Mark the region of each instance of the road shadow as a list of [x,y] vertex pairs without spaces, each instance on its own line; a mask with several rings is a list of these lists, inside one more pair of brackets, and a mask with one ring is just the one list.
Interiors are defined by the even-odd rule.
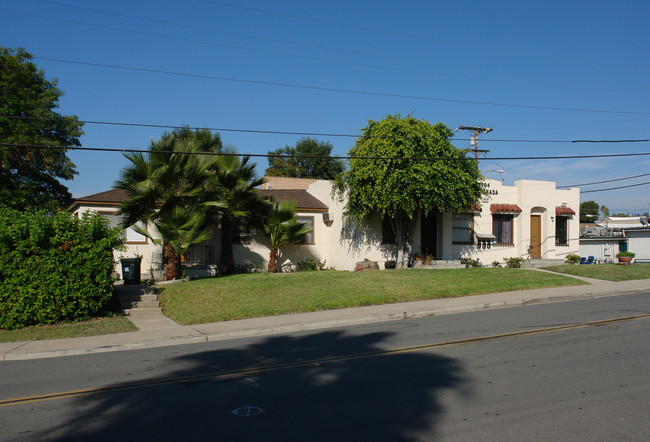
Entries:
[[[37,440],[189,440],[238,441],[294,441],[431,440],[435,435],[436,424],[445,412],[441,399],[446,390],[455,390],[462,395],[466,389],[462,364],[457,360],[436,354],[435,350],[389,350],[387,341],[393,334],[387,332],[352,335],[339,331],[327,331],[306,335],[275,336],[243,347],[202,351],[171,358],[165,364],[170,368],[175,367],[163,377],[146,379],[159,385],[142,386],[135,384],[112,385],[110,391],[61,401],[64,417],[57,425],[38,435],[30,435]],[[139,352],[124,352],[141,359]]]

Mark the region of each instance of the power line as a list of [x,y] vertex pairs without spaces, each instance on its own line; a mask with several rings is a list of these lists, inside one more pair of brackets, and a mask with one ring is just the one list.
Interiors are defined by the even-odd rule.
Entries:
[[153,33],[151,32],[137,31],[109,26],[87,23],[73,20],[43,16],[29,13],[0,9],[0,12],[4,12],[59,22],[85,26],[105,30],[122,32],[145,36],[160,38],[171,40],[200,44],[265,54],[277,55],[302,59],[318,61],[324,61],[330,63],[345,64],[357,66],[411,72],[433,75],[439,75],[427,72],[413,71],[387,66],[374,65],[354,62],[349,62],[287,53],[226,44],[209,41],[177,37],[169,35]]
[[650,112],[630,111],[561,107],[528,105],[453,99],[445,99],[441,98],[377,92],[325,87],[287,83],[224,77],[163,70],[138,67],[106,64],[46,57],[35,56],[34,59],[89,66],[123,70],[139,72],[145,72],[205,79],[230,82],[301,89],[369,96],[377,96],[393,98],[400,98],[449,103],[468,104],[514,108],[580,112],[642,115],[650,115]]
[[642,183],[634,184],[623,186],[613,187],[609,188],[593,190],[582,191],[579,193],[592,193],[606,191],[622,189],[641,186],[650,184],[650,182],[646,182]]
[[[397,67],[327,59],[309,56],[291,54],[224,44],[198,40],[175,37],[164,34],[158,34],[112,27],[34,14],[0,9],[0,11],[21,15],[35,17],[52,21],[57,21],[102,29],[175,40],[209,45],[269,54],[342,64],[402,72],[489,82],[503,84],[547,88],[605,92],[630,93],[637,93],[630,91],[619,91],[580,87],[562,86],[506,80],[484,78],[402,68]],[[125,14],[104,10],[73,5],[47,0],[32,0],[38,2],[114,16],[121,17],[153,23],[212,32],[234,36],[294,45],[315,49],[321,49],[354,55],[373,57],[396,61],[413,61],[408,59],[363,52],[310,44],[298,42],[224,31],[218,29],[185,24]]]
[[[351,134],[287,131],[277,131],[253,129],[218,128],[208,127],[196,127],[181,125],[142,123],[115,122],[91,120],[77,120],[80,122],[86,124],[108,125],[132,127],[142,127],[172,129],[185,129],[195,130],[206,129],[212,131],[250,133],[266,134],[335,137],[360,138],[364,134]],[[519,139],[483,139],[482,142],[506,142],[529,143],[629,143],[650,142],[650,139],[633,139],[611,140],[541,140]],[[49,118],[9,115],[0,115],[0,118],[4,118],[25,120],[46,121],[54,120],[53,118]],[[471,141],[471,139],[455,138],[451,141]],[[374,138],[392,138],[391,136],[373,137]]]
[[[292,155],[258,154],[253,154],[249,153],[245,154],[226,152],[190,152],[168,151],[156,151],[157,153],[174,154],[203,155],[216,155],[246,157],[281,158],[301,158],[353,160],[412,160],[417,161],[440,160],[466,160],[475,161],[475,158],[463,157],[452,158],[446,157],[411,157],[397,156],[391,157],[375,156],[371,157],[363,156],[314,156]],[[650,152],[644,152],[640,153],[607,154],[589,155],[547,156],[517,157],[487,157],[481,160],[492,161],[519,160],[554,160],[577,159],[607,158],[622,157],[650,156]],[[102,148],[96,148],[73,146],[60,146],[32,144],[0,143],[0,146],[11,147],[75,150],[103,152],[142,153],[152,153],[149,149]]]
[[620,181],[637,178],[646,176],[650,176],[650,173],[645,173],[647,174],[643,174],[632,176],[614,179],[601,181],[586,183],[570,185],[561,186],[557,186],[557,189],[558,188],[580,187],[585,186],[613,182]]
[[[293,135],[312,136],[345,137],[356,138],[362,135],[329,133],[307,132],[283,131],[260,130],[250,129],[216,128],[208,127],[195,127],[180,125],[158,124],[138,123],[114,122],[87,120],[77,120],[80,122],[86,124],[109,125],[133,127],[146,127],[153,128],[176,129],[184,129],[197,130],[206,129],[211,131],[228,132],[256,133],[263,134]],[[0,118],[7,118],[42,121],[47,120],[54,120],[50,118],[18,116],[0,115]]]
[[[197,1],[235,9],[250,11],[264,14],[312,22],[376,33],[401,37],[428,41],[450,45],[459,46],[470,46],[474,50],[481,48],[493,50],[495,48],[474,42],[470,44],[462,43],[454,41],[438,39],[431,37],[422,35],[405,33],[388,30],[385,28],[376,28],[338,22],[316,18],[276,12],[265,9],[255,8],[238,5],[212,0],[197,0]],[[566,62],[567,61],[583,64],[587,63],[593,65],[611,67],[613,66],[601,63],[580,61],[574,58],[544,57],[545,58]],[[508,48],[496,48],[501,50],[507,52],[521,54],[539,59],[541,55],[538,53],[516,50]],[[621,68],[620,64],[612,67]]]
[[[346,49],[311,44],[295,41],[270,38],[226,31],[214,28],[167,21],[145,17],[119,13],[102,9],[97,9],[47,0],[32,0],[39,2],[73,9],[82,10],[114,16],[127,18],[147,22],[154,23],[210,32],[265,41],[287,44],[315,49],[321,49],[353,55],[357,55],[394,60],[401,60],[399,58],[359,51],[354,51]],[[93,26],[86,23],[78,23],[89,26]],[[42,18],[50,18],[43,16],[38,16]],[[51,19],[57,20],[55,17]]]

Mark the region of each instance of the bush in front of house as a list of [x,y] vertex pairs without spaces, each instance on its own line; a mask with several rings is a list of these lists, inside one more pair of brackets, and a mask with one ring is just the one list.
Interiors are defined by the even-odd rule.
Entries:
[[520,257],[504,257],[503,259],[505,262],[507,268],[521,268],[523,265],[524,259]]
[[121,246],[120,229],[112,229],[100,214],[85,214],[81,220],[64,210],[53,215],[44,212],[30,213],[0,208],[0,329],[12,329],[35,325],[84,320],[107,312],[110,307],[113,293],[113,258],[112,249]]
[[465,265],[466,268],[477,268],[482,267],[482,265],[479,259],[476,259],[468,257],[463,257],[459,259],[460,263]]
[[296,268],[297,271],[321,271],[326,269],[326,261],[322,262],[314,257],[313,259],[308,259],[304,261],[297,263]]
[[581,259],[581,258],[579,255],[575,254],[567,254],[565,258],[565,263],[572,265],[574,265],[580,263]]

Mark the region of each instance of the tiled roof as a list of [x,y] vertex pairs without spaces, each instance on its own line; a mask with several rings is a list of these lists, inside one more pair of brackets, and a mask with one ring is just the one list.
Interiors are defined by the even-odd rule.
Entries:
[[265,176],[264,179],[267,182],[260,187],[265,190],[274,189],[307,189],[310,185],[316,181],[315,179],[305,178],[276,177],[276,176]]
[[127,199],[128,195],[127,190],[117,189],[106,191],[95,194],[81,197],[76,199],[75,202],[96,203],[119,203]]
[[575,211],[568,207],[557,206],[555,210],[556,214],[556,216],[562,215],[567,216],[571,216],[575,215]]
[[[259,194],[263,196],[268,196],[273,195],[279,200],[286,200],[291,199],[296,201],[296,209],[313,210],[326,212],[329,207],[303,189],[271,189],[269,190],[258,190]],[[111,190],[77,198],[73,204],[114,204],[116,205],[127,199],[128,195],[127,191],[120,189]]]
[[504,213],[502,212],[509,213],[518,213],[522,212],[522,210],[518,205],[514,204],[491,204],[490,209],[492,214],[493,213]]
[[296,203],[296,210],[313,210],[326,212],[328,210],[328,206],[312,195],[303,189],[270,189],[268,190],[258,190],[259,194],[263,196],[270,196],[272,195],[279,200],[294,200]]

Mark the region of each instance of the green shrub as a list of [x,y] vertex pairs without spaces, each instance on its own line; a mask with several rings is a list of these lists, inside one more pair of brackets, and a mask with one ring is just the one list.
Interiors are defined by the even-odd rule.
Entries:
[[497,268],[498,268],[502,267],[500,262],[496,260],[492,262],[492,267]]
[[460,258],[460,262],[465,265],[466,268],[478,267],[482,267],[482,265],[479,259],[475,259],[467,257],[462,257],[464,258]]
[[113,292],[113,258],[112,249],[121,246],[120,229],[111,229],[105,219],[97,214],[85,214],[81,220],[66,211],[52,215],[44,212],[24,213],[0,207],[0,329],[12,329],[35,325],[84,320],[102,313],[109,309]]
[[506,264],[507,269],[508,268],[521,268],[523,264],[524,260],[523,258],[519,257],[510,257],[508,258],[503,258]]
[[572,265],[577,264],[580,262],[581,258],[579,255],[575,254],[567,254],[565,258],[565,263],[570,264]]
[[616,254],[617,259],[618,258],[625,257],[629,257],[633,258],[635,257],[635,253],[627,251],[621,251]]
[[308,259],[304,261],[297,264],[297,271],[318,271],[325,270],[326,261],[321,262],[321,261],[315,258],[313,259]]

